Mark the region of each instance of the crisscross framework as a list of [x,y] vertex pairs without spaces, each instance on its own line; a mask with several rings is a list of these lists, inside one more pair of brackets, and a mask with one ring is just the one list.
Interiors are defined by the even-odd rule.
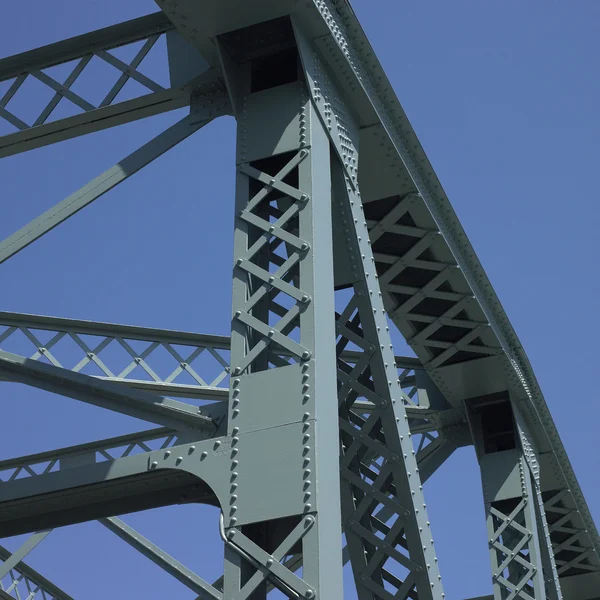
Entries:
[[[161,330],[148,328],[4,312],[0,312],[0,349],[52,365],[134,387],[177,396],[201,399],[228,399],[230,337]],[[397,356],[399,383],[414,406],[419,405],[416,375],[418,361]],[[423,417],[419,419],[419,431],[432,427],[428,420],[432,415],[422,411]],[[349,350],[342,355],[347,364],[355,364],[357,354]],[[280,348],[282,360],[290,360],[289,351]]]
[[41,453],[25,457],[0,461],[0,482],[7,482],[28,477],[34,477],[58,471],[73,465],[111,461],[141,453],[149,453],[155,450],[168,448],[177,443],[178,434],[166,428],[158,428],[151,430],[66,448],[59,450]]
[[134,387],[173,395],[204,399],[226,399],[229,370],[229,339],[225,337],[200,335],[188,333],[159,331],[141,328],[82,322],[4,313],[0,317],[0,348],[62,368]]
[[598,569],[590,560],[593,555],[593,550],[583,545],[582,541],[586,532],[584,527],[580,522],[580,518],[576,510],[568,507],[568,494],[566,490],[559,490],[545,493],[541,497],[545,498],[543,504],[548,523],[548,528],[555,558],[557,571],[559,576],[566,576],[592,572]]
[[302,290],[300,282],[300,264],[309,249],[309,244],[299,237],[299,214],[302,207],[308,200],[308,196],[298,189],[298,166],[308,155],[308,150],[304,149],[290,155],[279,156],[264,165],[271,173],[260,171],[256,166],[262,166],[259,161],[241,167],[240,172],[249,177],[251,190],[255,191],[246,208],[241,211],[239,218],[247,240],[248,249],[236,261],[236,269],[246,278],[247,300],[234,314],[235,320],[248,329],[248,345],[246,357],[234,367],[233,375],[238,375],[249,369],[254,371],[283,366],[309,359],[311,355],[310,350],[301,344],[298,336],[301,311],[311,300],[310,295]]
[[282,542],[268,552],[243,533],[240,529],[235,527],[229,528],[226,533],[222,527],[222,532],[226,545],[226,552],[229,551],[238,558],[242,558],[254,567],[254,574],[245,581],[236,595],[232,597],[236,600],[245,600],[251,596],[261,585],[265,586],[268,578],[271,583],[271,588],[276,587],[289,597],[315,598],[315,592],[296,572],[298,565],[293,565],[286,558],[293,553],[293,548],[301,545],[305,537],[315,524],[315,516],[309,515],[303,517]]
[[[469,273],[468,243],[458,246],[439,199],[440,189],[399,109],[390,109],[386,80],[365,70],[364,41],[353,47],[357,27],[347,31],[348,5],[340,0],[315,0],[314,4],[332,34],[309,40],[297,27],[267,21],[257,30],[240,30],[218,41],[219,74],[204,79],[211,96],[159,143],[152,142],[92,183],[65,201],[73,214],[105,191],[116,172],[131,174],[229,107],[221,88],[224,78],[239,124],[232,341],[227,338],[0,313],[1,372],[43,379],[47,387],[99,405],[167,426],[158,429],[1,462],[0,477],[4,493],[35,477],[41,491],[49,477],[104,462],[120,468],[138,458],[129,475],[173,469],[200,456],[202,464],[228,457],[230,494],[223,506],[221,530],[226,552],[225,575],[211,586],[118,519],[104,517],[100,522],[203,597],[262,600],[275,587],[288,597],[337,597],[340,588],[326,586],[320,553],[338,534],[336,521],[343,521],[345,562],[351,560],[360,600],[444,597],[421,485],[458,445],[472,443],[461,414],[464,388],[452,385],[453,367],[488,357],[488,366],[507,353],[530,401],[545,406],[538,390],[530,394],[531,375],[505,338],[510,326],[498,327],[498,307],[485,306],[485,277]],[[0,138],[1,156],[182,106],[202,97],[197,86],[208,67],[202,58],[194,67],[197,76],[188,82],[174,69],[171,90],[141,72],[143,62],[167,35],[179,35],[161,13],[0,61],[0,120],[17,132]],[[556,491],[542,485],[536,445],[524,439],[520,460],[521,497],[495,500],[487,505],[495,592],[503,600],[516,598],[560,600],[558,577],[598,572],[598,563],[587,510],[570,471]],[[71,599],[1,547],[0,558],[6,562],[3,590],[14,597]],[[389,319],[398,326],[433,380],[456,406],[433,407],[420,397],[421,367],[396,365],[388,332]],[[248,92],[249,62],[292,49],[294,34],[302,64],[284,66],[286,81]],[[222,413],[206,417],[207,409],[149,394],[116,393],[126,387],[198,400],[229,399],[228,435],[220,438]],[[268,478],[248,486],[248,464],[277,466],[277,451],[288,467],[274,495]],[[113,71],[113,81],[93,100],[77,88],[95,65]],[[24,117],[19,108],[35,85],[50,95],[32,117]],[[340,514],[334,485],[317,493],[317,483],[338,478],[336,426],[341,453],[342,507]],[[56,224],[0,249],[3,261]],[[324,333],[333,323],[334,311],[326,307],[336,285],[335,334]],[[279,110],[292,97],[294,106],[286,123]],[[372,182],[388,169],[392,186]],[[328,246],[333,214],[334,266]],[[338,402],[331,413],[326,399],[334,397],[336,378]],[[250,513],[263,502],[273,502],[268,511]],[[361,195],[358,190],[359,140],[361,147]],[[329,208],[328,183],[334,187],[333,211]],[[547,413],[544,427],[558,440]],[[346,100],[358,91],[361,99],[352,105]],[[188,440],[204,440],[199,452]],[[194,57],[190,47],[176,56]],[[464,372],[482,377],[476,366]],[[120,51],[135,50],[126,61]],[[357,119],[356,105],[367,110]]]
[[[360,598],[409,598],[431,593],[437,598],[441,596],[441,584],[431,537],[416,458],[417,451],[422,453],[436,438],[433,428],[423,420],[417,450],[413,446],[405,407],[414,406],[414,400],[388,379],[390,368],[394,367],[386,321],[376,280],[371,279],[372,256],[369,246],[360,242],[359,233],[347,247],[349,264],[364,265],[366,279],[359,276],[353,285],[351,298],[336,315],[338,366],[338,400],[340,408],[340,425],[343,522],[355,579]],[[338,175],[336,192],[338,196],[338,212],[344,231],[352,241],[352,227],[362,218],[362,203],[349,178]],[[351,366],[343,360],[342,353],[349,345],[358,349],[362,356]],[[374,407],[366,413],[362,408],[365,402]],[[343,260],[340,248],[337,260]]]
[[490,536],[489,540],[492,559],[493,579],[500,590],[500,599],[505,600],[512,600],[519,597],[525,600],[534,600],[542,597],[541,578],[541,573],[537,573],[538,569],[536,552],[533,545],[536,533],[532,526],[530,513],[532,509],[530,497],[525,496],[520,499],[509,500],[493,503],[490,507],[488,517],[488,532]]
[[[154,16],[137,20],[136,27],[131,29],[124,44],[122,37],[96,35],[90,40],[88,52],[80,56],[75,56],[66,43],[38,51],[38,64],[24,59],[24,71],[19,69],[18,60],[12,60],[16,64],[0,70],[0,83],[4,82],[6,90],[0,98],[0,117],[15,130],[22,131],[43,125],[54,120],[59,112],[63,118],[113,105],[130,80],[138,83],[137,96],[165,91],[164,87],[140,71],[142,63],[157,42],[172,26],[168,20]],[[86,99],[83,94],[72,89],[86,68],[92,68],[98,60],[114,69],[114,83],[93,102]],[[17,115],[20,105],[31,103],[31,99],[22,98],[23,94],[31,93],[27,85],[34,78],[51,92],[49,100],[36,116],[27,121]],[[123,61],[113,54],[116,48],[126,48],[130,45],[135,45],[135,56],[129,61]],[[63,80],[57,80],[58,75],[54,75],[53,68],[72,61],[71,70]],[[71,106],[63,108],[65,102]],[[83,47],[80,41],[77,46]]]
[[407,336],[407,342],[420,356],[424,350],[432,357],[426,365],[432,369],[471,357],[495,355],[501,349],[490,340],[484,342],[489,325],[486,319],[470,317],[467,311],[474,308],[472,294],[453,284],[458,267],[454,262],[437,259],[436,247],[440,242],[437,228],[417,225],[411,213],[418,205],[419,198],[412,192],[402,197],[398,196],[376,200],[365,204],[365,212],[381,287],[387,298],[391,320],[408,322],[413,333]]

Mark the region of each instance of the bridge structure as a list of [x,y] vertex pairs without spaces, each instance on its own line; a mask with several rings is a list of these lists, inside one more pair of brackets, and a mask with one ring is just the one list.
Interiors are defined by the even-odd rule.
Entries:
[[[10,82],[0,101],[0,118],[14,129],[0,138],[0,156],[5,157],[187,106],[184,118],[0,244],[0,264],[120,184],[215,119],[233,114],[237,127],[231,337],[0,311],[0,377],[154,424],[142,432],[0,461],[0,537],[30,534],[15,552],[0,547],[1,598],[71,600],[68,594],[27,564],[27,556],[54,528],[96,520],[204,599],[343,599],[342,565],[350,564],[359,600],[445,599],[426,501],[428,481],[458,447],[474,445],[480,467],[491,565],[489,600],[598,600],[600,596],[600,538],[529,361],[349,3],[345,0],[157,0],[159,12],[0,60],[0,82]],[[180,503],[203,503],[219,508],[224,575],[213,581],[191,571],[120,519],[123,514]],[[94,104],[75,91],[74,83],[95,60],[115,69],[115,81]],[[52,98],[34,120],[26,123],[13,110],[23,85],[33,79],[52,90]],[[139,69],[157,40],[165,40],[171,87],[163,87]],[[397,357],[390,339],[396,327],[416,356]],[[135,42],[140,48],[131,62],[120,60],[114,51]],[[139,83],[140,96],[121,101],[119,93],[130,80]],[[51,68],[70,62],[74,68],[62,82],[51,76]],[[158,354],[173,361],[167,375],[152,365]],[[203,372],[207,359],[213,363],[210,377]]]

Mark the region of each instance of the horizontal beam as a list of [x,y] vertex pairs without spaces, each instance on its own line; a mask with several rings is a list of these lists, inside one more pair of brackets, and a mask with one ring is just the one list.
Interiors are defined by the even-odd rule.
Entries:
[[173,29],[173,25],[162,11],[64,40],[29,51],[8,57],[0,60],[0,81],[12,79],[24,73],[47,68],[77,59],[87,54],[103,50],[108,50],[144,39],[150,36]]
[[[407,370],[422,369],[424,368],[422,363],[419,359],[410,357],[395,356],[395,363],[397,368]],[[350,363],[354,363],[365,355],[363,352],[358,352],[346,350],[342,352],[340,357],[346,362]]]
[[[229,373],[229,360],[226,354],[230,346],[230,337],[153,328],[6,312],[0,312],[0,326],[8,328],[0,334],[0,345],[10,351],[11,335],[21,332],[29,339],[36,351],[30,357],[35,360],[45,357],[56,366],[62,366],[60,350],[54,350],[54,345],[66,336],[71,338],[70,344],[79,346],[82,359],[71,370],[79,372],[92,362],[104,373],[99,379],[146,392],[169,396],[207,400],[228,401],[229,390],[226,380]],[[111,345],[125,351],[124,358],[114,373],[102,361],[104,349]],[[172,372],[165,371],[166,364],[161,364],[161,368],[153,369],[154,351],[162,347],[171,358]],[[409,357],[396,357],[396,366],[403,371],[421,369],[420,361]],[[402,387],[411,388],[410,395],[417,390],[415,377],[404,372],[400,374]],[[198,358],[210,356],[217,373],[203,379],[203,370],[211,369]],[[359,352],[345,351],[340,357],[347,363],[354,364],[361,356]],[[57,333],[51,340],[42,343],[38,338],[37,330]],[[134,351],[128,341],[143,341],[149,344],[145,350]],[[96,348],[87,346],[79,336],[97,336]],[[186,372],[197,382],[183,383]],[[186,346],[185,351],[174,346]]]
[[210,72],[205,76],[192,82],[187,86],[180,89],[174,88],[149,94],[130,100],[84,112],[73,116],[0,137],[0,158],[9,156],[73,138],[185,107],[191,104],[192,95],[215,94],[220,95],[220,86],[214,73]]
[[[21,328],[22,327],[50,331],[70,332],[86,335],[111,336],[119,336],[125,338],[153,342],[162,342],[179,345],[202,346],[209,346],[215,349],[230,350],[230,340],[229,336],[214,335],[146,327],[55,317],[44,316],[22,313],[0,311],[0,326]],[[423,369],[423,365],[418,359],[410,357],[395,356],[397,368],[406,369]],[[352,364],[361,357],[364,353],[346,350],[341,355],[342,359]]]
[[84,335],[111,336],[119,336],[125,338],[152,342],[156,341],[179,345],[202,346],[210,346],[216,349],[230,349],[230,338],[226,336],[211,335],[180,331],[118,324],[111,323],[34,315],[22,313],[0,311],[0,326],[21,328],[22,327],[50,331],[71,332]]
[[[176,82],[167,90],[137,69],[162,35],[179,36],[163,13],[159,12],[0,60],[0,81],[13,80],[7,92],[0,96],[0,119],[9,123],[18,131],[0,137],[0,158],[140,119],[189,106],[195,98],[203,101],[214,93],[223,96],[224,90],[218,73],[207,65],[198,54],[188,71],[188,81]],[[96,61],[110,65],[119,80],[99,97],[105,97],[97,106],[73,91],[73,86],[80,75],[88,69],[93,69]],[[21,101],[23,85],[30,78],[42,83],[53,96],[33,122],[26,123],[15,114],[12,107]],[[107,51],[145,39],[145,44],[130,64],[126,64]],[[58,82],[46,69],[76,60],[77,64],[63,83]],[[125,101],[119,101],[121,91],[129,80],[136,81],[145,88],[136,98]],[[61,101],[71,106],[78,114],[53,121],[51,117]]]
[[101,380],[109,381],[127,386],[131,388],[170,396],[206,400],[227,401],[229,397],[229,389],[225,387],[170,383],[130,379],[106,378],[100,377]]
[[120,514],[125,514],[184,502],[216,503],[214,492],[202,480],[188,472],[176,469],[151,470],[149,458],[156,453],[146,452],[109,461],[94,463],[86,463],[33,477],[20,478],[0,485],[0,538],[70,525]]
[[[44,471],[50,471],[56,463],[65,468],[70,464],[81,463],[78,457],[87,457],[91,463],[97,462],[96,458],[97,452],[105,456],[109,450],[126,447],[123,453],[127,455],[131,454],[132,446],[138,446],[147,452],[150,448],[144,448],[145,443],[150,441],[164,439],[167,446],[179,435],[175,430],[164,427],[144,431],[71,446],[35,454],[0,461],[0,473],[5,471],[22,469],[31,475],[31,467],[40,464],[48,464]],[[16,477],[19,473],[15,473],[12,477]],[[35,471],[33,476],[37,475]]]
[[[216,502],[214,491],[195,476],[184,470],[154,470],[156,456],[176,452],[178,448],[185,448],[186,455],[190,454],[188,444],[193,441],[191,448],[213,448],[212,438],[219,433],[207,431],[178,432],[163,427],[16,458],[0,461],[0,537],[56,528],[66,525],[184,502],[203,502],[212,504]],[[223,404],[210,407],[216,415],[225,413]]]
[[120,413],[175,429],[185,429],[196,428],[213,430],[217,428],[213,420],[200,414],[197,407],[137,390],[128,389],[118,384],[43,363],[0,350],[0,377],[9,381],[18,382]]

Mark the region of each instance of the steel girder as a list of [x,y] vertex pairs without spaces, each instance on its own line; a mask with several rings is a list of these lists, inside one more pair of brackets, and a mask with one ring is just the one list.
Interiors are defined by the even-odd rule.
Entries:
[[[165,88],[140,72],[138,68],[161,36],[166,36],[172,46],[181,45],[180,37],[164,14],[157,13],[0,60],[0,82],[10,81],[11,85],[0,101],[0,119],[17,131],[0,137],[0,158],[165,112],[189,106],[193,97],[214,92],[219,88],[217,79],[204,60],[198,54],[186,55],[186,68],[171,69],[171,88]],[[91,61],[102,61],[112,67],[119,76],[117,82],[103,93],[103,100],[96,106],[70,89]],[[36,79],[54,91],[54,96],[32,124],[24,122],[10,110],[21,87],[29,76]],[[142,40],[146,42],[129,65],[115,57],[110,51]],[[120,101],[119,95],[129,80],[136,81],[148,91],[136,98]],[[63,83],[58,82],[45,70],[77,60],[71,73]],[[74,115],[53,121],[52,115],[60,102],[62,106],[69,103]]]
[[[110,382],[121,383],[133,388],[177,396],[210,400],[228,400],[230,337],[164,330],[152,328],[5,312],[0,312],[0,349],[23,355],[32,360],[40,361],[80,373],[86,373]],[[421,362],[414,358],[395,356],[399,380],[408,397],[418,402],[418,386],[415,370],[422,370]],[[358,356],[356,352],[346,351],[343,358],[350,363],[355,362]],[[135,341],[148,343],[143,350],[134,349]],[[167,376],[161,374],[166,362],[169,367]],[[182,383],[186,375],[193,383]],[[66,366],[69,360],[72,366]]]
[[[291,1],[267,2],[157,0],[163,12],[0,61],[0,80],[14,82],[0,102],[0,117],[20,131],[0,138],[0,157],[190,104],[191,115],[0,245],[1,263],[214,118],[232,112],[239,122],[233,326],[232,339],[2,312],[2,347],[20,335],[36,349],[29,358],[2,351],[1,375],[165,425],[162,429],[0,463],[8,477],[0,495],[0,531],[15,533],[95,518],[205,598],[263,598],[274,586],[290,597],[341,597],[340,568],[343,554],[326,556],[322,549],[345,533],[344,561],[351,560],[359,598],[437,598],[443,595],[420,486],[458,446],[475,442],[482,468],[496,598],[553,598],[591,600],[600,583],[599,536],[524,352],[347,1],[315,0],[302,9]],[[173,502],[175,498],[221,505],[226,558],[224,578],[212,584],[184,571],[175,560],[110,515]],[[70,89],[91,60],[103,60],[121,74],[96,107]],[[25,78],[34,77],[54,91],[54,97],[33,124],[23,123],[10,109]],[[44,597],[69,598],[20,560],[45,534],[35,535],[18,554],[1,556],[18,581],[29,581]],[[171,86],[168,90],[137,70],[159,36],[167,37]],[[266,438],[287,458],[285,471],[278,456],[272,464],[286,485],[254,481]],[[513,420],[513,446],[498,446],[498,436],[485,425],[499,397]],[[420,360],[393,358],[386,316],[397,326]],[[129,66],[110,53],[113,49],[142,39],[144,44]],[[130,78],[147,87],[149,94],[118,103],[118,95]],[[175,362],[168,376],[159,376],[150,362],[158,348]],[[227,402],[194,410],[191,405],[162,398],[155,393]],[[78,61],[63,85],[45,70],[70,61]],[[70,367],[59,356],[65,342],[75,344],[82,359]],[[57,121],[50,120],[58,102],[70,102],[79,113]],[[90,508],[79,489],[102,495],[105,504]],[[208,377],[193,363],[203,355],[215,363]],[[339,414],[326,401],[337,378]],[[141,501],[141,483],[156,490],[152,503]],[[133,350],[131,340],[148,342],[144,351]],[[291,399],[284,406],[271,402],[276,395]],[[301,70],[294,69],[291,54],[300,58]],[[342,489],[329,474],[340,471]]]

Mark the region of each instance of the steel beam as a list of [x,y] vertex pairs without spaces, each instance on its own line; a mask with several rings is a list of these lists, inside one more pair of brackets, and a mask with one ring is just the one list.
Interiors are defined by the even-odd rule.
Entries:
[[[191,91],[175,89],[170,89],[165,91],[146,95],[142,97],[84,113],[4,136],[0,138],[0,158],[6,157],[70,139],[160,114],[188,106],[190,102]],[[213,93],[216,89],[216,81],[210,81],[206,84],[198,86],[198,93]]]
[[100,519],[99,522],[109,530],[141,553],[176,579],[198,595],[198,600],[222,600],[224,594],[151,542],[120,519],[113,517]]
[[468,414],[481,471],[488,533],[491,565],[495,599],[522,598],[529,600],[562,600],[562,594],[547,526],[540,486],[537,451],[517,406],[506,396],[495,396],[471,400],[468,406]]
[[47,537],[51,530],[45,530],[47,531],[38,532],[26,539],[24,543],[3,562],[0,566],[0,580],[2,579],[24,559],[37,545]]
[[[322,28],[316,41],[322,55],[341,82],[352,81],[354,85],[345,86],[346,96],[362,119],[364,135],[360,138],[372,151],[372,156],[363,162],[362,172],[373,190],[378,188],[372,181],[388,177],[396,180],[401,172],[409,182],[403,192],[418,195],[408,213],[417,224],[426,223],[425,227],[433,230],[438,241],[429,247],[434,259],[414,262],[413,266],[454,275],[447,279],[452,288],[461,289],[468,306],[464,309],[471,320],[484,327],[479,331],[482,345],[505,357],[493,367],[476,355],[459,355],[463,362],[458,369],[439,368],[439,361],[428,363],[437,353],[426,351],[427,342],[417,336],[414,351],[428,368],[433,380],[450,402],[461,403],[465,392],[454,373],[460,369],[461,378],[479,379],[487,377],[488,385],[493,388],[495,379],[488,376],[491,371],[506,379],[516,378],[530,408],[525,414],[535,435],[540,451],[551,455],[552,459],[541,474],[542,488],[546,477],[551,481],[557,472],[569,497],[569,503],[582,521],[586,543],[590,548],[589,559],[596,570],[600,571],[600,537],[528,358],[438,178],[416,136],[396,95],[390,92],[393,88],[349,3],[335,0],[313,0],[314,10],[320,15]],[[403,282],[390,282],[382,285],[387,310],[397,326],[410,343],[416,332],[405,312],[396,310],[402,303],[392,297],[394,293],[407,294],[408,288],[397,289]],[[464,352],[468,339],[450,345],[444,357],[450,364],[459,351]],[[383,157],[395,156],[392,167],[381,167],[377,161]],[[421,287],[412,291],[428,298],[433,289]],[[365,196],[366,208],[373,201],[384,200],[386,196],[369,196]],[[437,330],[443,325],[438,320]],[[507,371],[512,373],[510,378],[505,375]],[[472,297],[476,304],[469,304]]]
[[6,58],[0,60],[0,81],[10,80],[32,70],[42,70],[49,67],[68,62],[97,51],[108,50],[147,38],[152,35],[163,33],[173,29],[173,25],[163,12],[159,11],[155,13],[101,29]]
[[[237,177],[231,353],[232,384],[229,405],[229,434],[239,441],[239,463],[248,467],[237,469],[238,453],[232,454],[233,507],[224,508],[223,536],[226,542],[223,596],[264,600],[269,582],[289,597],[338,598],[342,596],[341,517],[340,513],[337,440],[330,434],[337,428],[335,367],[334,294],[333,275],[329,141],[297,77],[284,87],[266,86],[260,95],[251,93],[251,65],[228,61],[227,39],[222,39],[219,46],[227,70],[238,118]],[[303,554],[303,569],[300,577],[280,562],[296,545]],[[273,443],[279,448],[275,455],[267,449]],[[271,108],[277,106],[275,118]]]
[[[208,110],[204,110],[208,117],[204,120],[197,114],[186,117],[122,160],[115,166],[105,172],[4,240],[0,244],[0,264],[7,260],[109,191],[149,164],[209,122]],[[223,96],[222,108],[227,106],[226,97]],[[218,113],[217,106],[215,106],[215,117]]]
[[[212,72],[200,56],[186,57],[189,63],[196,61],[197,65],[188,65],[189,81],[179,82],[167,90],[136,70],[158,38],[168,32],[171,37],[179,35],[164,14],[159,12],[0,60],[0,81],[15,80],[0,101],[0,117],[19,131],[0,137],[0,158],[78,136],[187,106],[194,98],[217,93],[221,87],[216,73]],[[72,91],[71,87],[89,64],[93,57],[111,65],[120,76],[116,84],[107,93],[99,106],[94,106]],[[54,92],[54,97],[33,123],[25,123],[9,110],[18,99],[17,95],[22,85],[29,76],[40,81]],[[108,51],[144,39],[148,41],[130,65],[121,62]],[[149,93],[133,99],[115,103],[119,93],[129,79],[136,80],[148,89]],[[64,83],[57,82],[43,70],[75,60],[80,61]],[[75,105],[80,113],[54,121],[49,120],[60,101],[67,101]]]
[[128,389],[111,382],[84,375],[15,355],[4,351],[0,351],[0,377],[6,380],[18,382],[59,394],[90,404],[175,429],[198,428],[208,430],[216,430],[216,424],[213,420],[200,414],[197,407],[137,390]]
[[[92,364],[98,367],[107,381],[120,383],[136,389],[172,396],[226,401],[229,393],[226,386],[229,369],[230,337],[143,327],[32,315],[10,312],[0,312],[0,327],[4,326],[7,330],[0,334],[0,345],[9,350],[14,339],[21,333],[27,338],[35,351],[30,357],[34,360],[46,358],[56,366],[65,367],[57,344],[66,337],[70,339],[72,348],[78,348],[82,359],[71,369],[77,372]],[[418,394],[413,375],[415,369],[423,368],[415,358],[395,356],[395,363],[399,371],[400,382],[407,395],[418,400]],[[173,357],[173,369],[169,376],[161,377],[152,366],[152,353],[160,347]],[[130,358],[115,371],[108,368],[101,352],[118,345]],[[198,359],[210,355],[217,372],[209,377],[203,372]],[[352,365],[361,355],[356,352],[345,350],[342,359]],[[148,341],[148,346],[143,352],[134,352],[129,341]],[[40,341],[38,331],[49,331],[55,334],[52,339],[44,343]],[[189,374],[196,380],[196,384],[182,383],[178,380],[183,374]],[[82,335],[97,337],[97,343],[92,347],[82,341]],[[186,346],[186,354],[182,355],[182,350],[176,351],[173,346]],[[140,380],[141,375],[150,376],[151,380]]]
[[0,461],[0,481],[4,482],[13,481],[18,478],[39,476],[61,469],[88,463],[93,463],[113,460],[142,452],[152,452],[149,442],[160,442],[159,448],[164,449],[174,444],[178,439],[185,438],[185,434],[166,428],[154,429],[63,448]]
[[[0,463],[9,480],[0,485],[0,534],[11,535],[181,501],[208,502],[222,507],[220,527],[226,555],[224,578],[210,587],[119,520],[105,521],[121,537],[172,573],[202,597],[263,600],[274,587],[290,598],[341,598],[340,520],[343,524],[360,600],[444,598],[421,485],[460,446],[475,441],[483,478],[495,599],[556,600],[581,600],[596,598],[600,539],[523,349],[346,0],[315,0],[307,3],[228,0],[158,0],[166,15],[153,15],[0,61],[0,80],[14,80],[0,102],[0,116],[21,131],[0,139],[0,157],[188,104],[199,93],[223,104],[224,86],[238,121],[232,339],[6,313],[0,344],[24,335],[36,349],[30,360],[0,350],[0,375],[169,427]],[[103,193],[124,175],[121,164],[0,245],[1,262]],[[94,107],[72,87],[94,56],[118,71],[118,81]],[[54,96],[32,124],[25,123],[10,110],[26,77],[41,81]],[[172,89],[165,89],[137,69],[159,36],[168,33]],[[393,358],[388,317],[395,323],[419,359]],[[167,351],[176,363],[168,377],[159,377],[149,362],[158,347]],[[150,392],[224,400],[221,407],[195,408]],[[72,370],[62,368],[59,341],[67,339],[81,350],[82,358]],[[147,96],[114,104],[130,77],[149,89]],[[218,362],[216,378],[201,377],[192,364],[203,352]],[[109,53],[114,47],[146,40],[129,65]],[[124,364],[114,373],[100,355],[111,344],[125,351]],[[58,102],[70,102],[82,114],[48,123]],[[78,62],[63,84],[55,81],[46,69],[73,60]],[[39,539],[34,536],[4,569],[11,567]],[[488,406],[504,402],[511,412],[498,416]],[[135,351],[128,339],[148,342],[144,351]],[[101,378],[81,374],[87,366],[101,370]],[[111,454],[118,440],[127,448],[119,457]],[[55,334],[42,345],[37,328]],[[94,335],[98,346],[88,347],[83,335]],[[465,431],[464,412],[468,413],[471,432]],[[189,374],[197,385],[180,381]],[[174,345],[190,348],[185,356]]]
[[[0,536],[4,537],[63,526],[101,518],[185,502],[221,503],[229,486],[228,473],[223,467],[225,456],[215,451],[223,444],[223,438],[214,438],[208,432],[194,431],[177,440],[178,445],[144,449],[145,442],[130,442],[137,447],[135,451],[111,454],[111,447],[121,440],[109,440],[58,452],[55,458],[51,453],[43,453],[42,457],[59,468],[47,469],[45,465],[36,471],[40,455],[7,461],[13,471],[23,468],[28,477],[11,477],[0,485]],[[181,444],[185,438],[195,441]]]

